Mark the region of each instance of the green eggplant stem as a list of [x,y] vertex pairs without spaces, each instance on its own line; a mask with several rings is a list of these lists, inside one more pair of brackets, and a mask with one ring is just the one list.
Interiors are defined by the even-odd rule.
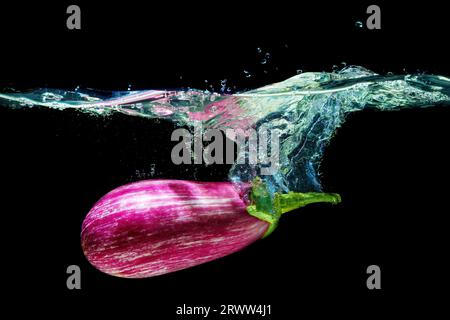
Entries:
[[276,192],[272,198],[265,184],[260,178],[256,178],[253,182],[251,194],[251,205],[247,206],[247,211],[249,214],[270,224],[268,229],[262,238],[266,237],[274,231],[282,214],[305,206],[312,203],[325,203],[338,204],[341,200],[340,194],[332,193],[310,192],[305,193],[293,192],[289,192],[286,194]]

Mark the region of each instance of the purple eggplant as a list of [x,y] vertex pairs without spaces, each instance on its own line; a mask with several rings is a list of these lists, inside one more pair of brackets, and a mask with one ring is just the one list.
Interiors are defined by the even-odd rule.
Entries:
[[[81,235],[83,252],[91,264],[101,271],[111,275],[129,278],[139,278],[155,276],[187,268],[220,258],[240,250],[271,232],[276,225],[280,214],[292,207],[299,206],[287,195],[276,195],[275,200],[278,212],[268,212],[264,199],[254,186],[252,194],[250,184],[241,186],[240,191],[231,182],[199,182],[175,180],[148,180],[122,186],[110,192],[98,201],[90,211],[83,222]],[[308,203],[321,201],[336,202],[336,196],[327,194],[317,195],[329,195],[329,199],[313,197]],[[247,199],[249,193],[253,195],[253,199]]]

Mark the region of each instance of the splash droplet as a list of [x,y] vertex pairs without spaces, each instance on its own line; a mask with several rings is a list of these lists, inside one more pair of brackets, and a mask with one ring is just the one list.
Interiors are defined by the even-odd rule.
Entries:
[[155,164],[151,164],[150,167],[150,175],[152,178],[155,174],[156,172],[155,168],[156,170],[156,166]]
[[228,79],[224,79],[220,81],[220,87],[221,85],[220,91],[223,92],[226,90],[227,80]]

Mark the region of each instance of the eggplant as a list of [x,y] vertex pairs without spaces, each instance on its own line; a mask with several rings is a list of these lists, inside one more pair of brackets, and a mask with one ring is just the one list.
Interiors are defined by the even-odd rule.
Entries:
[[[289,211],[289,207],[298,207],[310,202],[338,202],[336,195],[319,193],[315,195],[293,193],[282,195],[276,194],[274,200],[267,196],[267,191],[262,183],[242,184],[237,189],[235,184],[228,182],[200,182],[177,180],[146,180],[122,186],[110,192],[100,199],[89,212],[82,224],[81,243],[83,251],[88,261],[100,271],[115,276],[129,278],[145,278],[164,274],[187,268],[220,258],[240,250],[273,231],[282,212]],[[297,198],[303,194],[302,202]]]

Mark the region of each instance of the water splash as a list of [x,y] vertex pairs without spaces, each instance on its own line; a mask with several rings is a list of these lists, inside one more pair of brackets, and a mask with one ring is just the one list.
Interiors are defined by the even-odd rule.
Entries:
[[[107,115],[117,111],[132,116],[169,119],[179,125],[191,126],[196,122],[201,122],[204,128],[241,129],[244,133],[251,128],[257,129],[263,125],[270,129],[277,129],[280,133],[280,168],[273,176],[262,176],[271,192],[297,191],[302,192],[321,191],[318,173],[323,152],[338,127],[342,125],[349,113],[369,108],[388,110],[443,105],[450,106],[450,79],[440,76],[419,74],[415,75],[379,75],[363,68],[351,66],[331,73],[301,73],[282,82],[270,85],[254,90],[231,95],[193,90],[181,91],[135,91],[106,93],[93,91],[71,91],[43,89],[25,93],[0,93],[0,105],[17,108],[38,106],[59,109],[73,108],[96,115]],[[259,171],[259,165],[236,165],[232,167],[229,175],[231,182],[251,181]]]

